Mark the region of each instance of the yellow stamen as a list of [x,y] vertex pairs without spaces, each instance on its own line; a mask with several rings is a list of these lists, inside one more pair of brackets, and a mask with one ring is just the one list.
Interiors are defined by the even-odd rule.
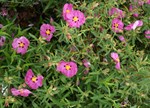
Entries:
[[66,13],[70,13],[70,9],[69,11],[67,8]]
[[46,29],[46,34],[49,35],[50,35],[51,31],[48,29],[47,31]]
[[22,42],[20,42],[19,45],[19,47],[23,47],[22,48],[26,45]]
[[19,90],[20,94],[23,94],[23,90],[21,89]]
[[118,28],[119,25],[116,23],[114,25],[115,28]]
[[32,81],[35,82],[37,81],[37,77],[33,76],[35,77],[32,77]]
[[65,66],[66,70],[70,70],[71,69],[70,65],[67,65]]
[[78,17],[75,16],[73,19],[74,22],[78,21]]
[[117,63],[120,62],[119,58],[117,58],[116,61]]

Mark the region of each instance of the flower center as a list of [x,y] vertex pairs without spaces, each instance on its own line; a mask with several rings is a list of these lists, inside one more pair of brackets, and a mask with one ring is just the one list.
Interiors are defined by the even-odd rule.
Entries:
[[70,13],[70,9],[69,11],[67,8],[66,13]]
[[65,66],[66,70],[70,70],[71,68],[71,66],[69,65],[67,65]]
[[116,61],[117,63],[120,62],[119,58],[117,58]]
[[35,82],[37,81],[37,77],[33,76],[35,77],[32,77],[32,81]]
[[48,34],[49,36],[51,32],[48,28],[46,31],[47,36]]
[[118,28],[119,25],[116,23],[114,25],[115,28]]
[[74,17],[73,18],[74,23],[75,22],[78,21],[78,17],[76,16]]
[[20,42],[19,45],[19,47],[24,48],[25,44],[26,43]]
[[23,90],[21,89],[19,90],[20,94],[23,94]]

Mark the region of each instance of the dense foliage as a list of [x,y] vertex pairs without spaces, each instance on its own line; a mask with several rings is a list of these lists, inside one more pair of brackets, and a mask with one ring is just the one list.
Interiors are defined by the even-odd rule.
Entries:
[[[13,108],[92,108],[118,108],[122,107],[129,108],[149,108],[150,104],[150,30],[150,0],[65,0],[1,0],[0,4],[1,8],[0,21],[0,89],[0,108],[6,107]],[[71,15],[66,15],[63,11],[66,3],[71,4],[69,9],[73,9]],[[43,30],[47,30],[45,36]]]

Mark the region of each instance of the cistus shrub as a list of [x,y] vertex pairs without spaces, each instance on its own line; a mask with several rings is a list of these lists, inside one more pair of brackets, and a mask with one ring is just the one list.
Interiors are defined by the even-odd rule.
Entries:
[[150,108],[150,10],[150,0],[8,0],[10,1],[4,0],[0,2],[0,81],[0,108],[81,108]]

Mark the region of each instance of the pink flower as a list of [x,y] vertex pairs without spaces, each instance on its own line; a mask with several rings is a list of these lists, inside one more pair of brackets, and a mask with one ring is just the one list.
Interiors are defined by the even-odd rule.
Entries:
[[138,7],[131,5],[129,7],[129,11],[133,12],[133,16],[136,17],[140,16],[139,15],[137,9]]
[[116,18],[112,20],[112,30],[117,33],[122,32],[123,31],[123,27],[124,25],[122,21]]
[[29,69],[26,74],[25,79],[26,84],[32,89],[37,89],[42,86],[43,76],[41,75],[36,76],[38,77],[35,76],[31,69]]
[[63,16],[64,20],[67,20],[68,18],[68,16],[69,18],[73,10],[73,5],[71,4],[66,3],[63,8]]
[[130,24],[128,25],[123,29],[128,30],[132,30],[132,28],[133,24]]
[[19,38],[15,38],[13,41],[12,45],[13,49],[17,51],[17,53],[25,54],[27,50],[30,43],[28,39],[26,37],[22,36]]
[[4,27],[2,26],[4,25],[0,24],[0,28]]
[[30,93],[32,92],[27,89],[19,89],[17,90],[16,88],[12,88],[11,91],[11,93],[15,96],[19,96],[19,95],[24,97],[28,97],[30,95],[28,94],[32,94]]
[[50,41],[52,37],[54,32],[55,32],[55,27],[50,25],[51,24],[42,24],[40,28],[40,35],[48,41]]
[[111,53],[111,58],[115,61],[116,65],[115,68],[119,70],[120,70],[120,60],[118,54],[114,52]]
[[84,15],[81,11],[77,10],[73,10],[75,11],[72,11],[70,15],[66,18],[69,18],[67,19],[67,23],[68,23],[70,27],[77,27],[78,28],[85,23],[85,19],[86,20]]
[[88,74],[89,70],[91,64],[90,63],[87,59],[83,59],[82,62],[83,64],[86,68],[84,72],[85,75]]
[[65,75],[66,77],[70,78],[76,75],[77,71],[78,71],[76,63],[72,62],[73,61],[70,62],[60,61],[57,66],[57,71],[58,71]]
[[1,15],[3,16],[7,16],[8,14],[8,12],[6,8],[1,8]]
[[126,46],[127,44],[126,40],[125,40],[124,36],[120,36],[118,37],[121,42],[123,42],[123,45]]
[[86,68],[84,71],[84,75],[87,75],[89,72],[89,68]]
[[150,4],[150,0],[147,0],[146,3],[149,4]]
[[150,39],[150,30],[146,30],[145,33],[145,37],[149,39]]
[[116,19],[117,18],[124,18],[125,17],[125,13],[121,10],[117,8],[112,8],[109,10],[109,14],[110,16],[114,15]]
[[50,17],[50,23],[51,25],[54,21],[52,17]]
[[0,47],[4,45],[6,39],[5,36],[1,36],[0,39]]
[[89,68],[91,64],[90,63],[87,59],[83,59],[82,61],[83,65],[87,68]]
[[137,2],[139,6],[142,6],[144,4],[144,0],[134,0],[134,2]]
[[139,20],[137,20],[137,21],[128,25],[123,29],[128,30],[134,30],[138,27],[139,27],[143,25],[143,21]]
[[121,42],[125,42],[125,40],[124,36],[120,36],[118,37]]

